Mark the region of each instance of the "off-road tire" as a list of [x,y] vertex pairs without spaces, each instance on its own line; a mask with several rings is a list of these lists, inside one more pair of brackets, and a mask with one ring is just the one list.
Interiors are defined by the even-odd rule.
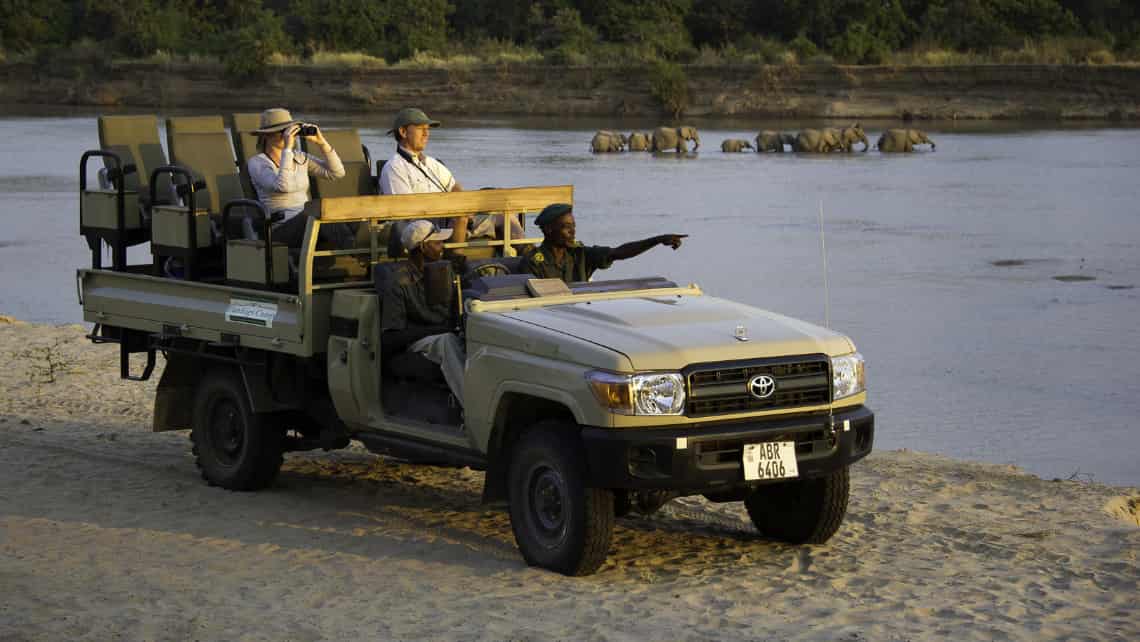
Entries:
[[822,544],[832,537],[840,527],[847,509],[849,494],[849,474],[847,466],[826,476],[760,486],[743,502],[754,525],[766,537],[794,544]]
[[252,412],[245,388],[237,373],[231,370],[220,369],[207,372],[197,387],[193,408],[191,437],[196,464],[202,476],[209,484],[236,491],[250,491],[264,488],[272,484],[283,462],[283,433],[275,427],[268,425],[264,416]]
[[591,575],[604,563],[611,543],[615,509],[613,490],[586,487],[586,460],[577,425],[564,421],[542,421],[529,428],[512,447],[508,471],[509,509],[512,527],[518,547],[527,563],[571,576]]

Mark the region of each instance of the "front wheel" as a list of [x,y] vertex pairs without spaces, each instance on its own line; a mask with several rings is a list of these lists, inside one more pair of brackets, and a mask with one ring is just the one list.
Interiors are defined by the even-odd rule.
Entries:
[[832,537],[840,526],[845,515],[849,497],[849,474],[847,466],[824,477],[799,480],[770,485],[760,486],[745,499],[745,506],[753,523],[762,534],[777,540],[795,544],[822,544]]
[[585,456],[576,425],[561,421],[543,421],[528,430],[512,448],[508,476],[509,508],[512,527],[518,547],[527,563],[571,576],[589,575],[596,571],[606,559],[611,542],[614,519],[614,494],[611,490],[586,487]]
[[231,490],[256,490],[269,486],[277,476],[283,461],[282,432],[274,427],[266,425],[262,416],[252,412],[244,385],[235,372],[227,370],[215,370],[207,373],[197,388],[193,410],[191,437],[196,464],[206,482]]

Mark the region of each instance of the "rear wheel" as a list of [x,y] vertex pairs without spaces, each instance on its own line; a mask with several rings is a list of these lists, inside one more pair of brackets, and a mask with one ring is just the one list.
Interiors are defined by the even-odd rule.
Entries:
[[282,465],[282,432],[275,427],[266,425],[264,417],[252,412],[244,386],[235,372],[226,370],[215,370],[206,374],[197,389],[193,410],[191,437],[196,462],[206,482],[231,490],[257,490],[271,485]]
[[845,515],[849,496],[849,469],[845,467],[824,477],[787,482],[759,487],[745,499],[745,506],[753,523],[760,532],[770,538],[795,544],[822,544],[832,537],[840,526]]
[[614,518],[614,493],[608,489],[588,488],[585,484],[585,457],[576,425],[562,421],[545,421],[535,425],[522,436],[512,450],[508,475],[509,508],[512,526],[518,547],[527,563],[573,576],[587,575],[596,571],[606,559],[611,541]]

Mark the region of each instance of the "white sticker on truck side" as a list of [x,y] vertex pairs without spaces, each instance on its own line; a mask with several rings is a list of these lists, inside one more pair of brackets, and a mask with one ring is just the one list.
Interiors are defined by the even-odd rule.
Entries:
[[243,299],[231,299],[225,313],[226,322],[242,323],[271,329],[278,309],[277,304]]

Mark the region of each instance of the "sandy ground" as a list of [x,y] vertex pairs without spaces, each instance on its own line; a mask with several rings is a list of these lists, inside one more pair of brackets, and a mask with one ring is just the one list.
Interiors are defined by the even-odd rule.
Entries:
[[792,547],[765,541],[749,526],[741,505],[677,499],[655,516],[619,519],[609,560],[597,575],[577,580],[526,567],[515,548],[506,512],[479,504],[481,472],[412,466],[357,450],[290,455],[276,487],[260,493],[234,493],[209,487],[197,477],[185,433],[148,433],[153,383],[120,382],[115,348],[87,344],[80,326],[52,327],[0,322],[0,628],[0,640],[125,639],[752,639],[894,640],[915,639],[1140,640],[1138,491],[1079,480],[1043,480],[1014,467],[971,463],[915,452],[879,452],[853,468],[852,502],[844,526],[826,546]]

